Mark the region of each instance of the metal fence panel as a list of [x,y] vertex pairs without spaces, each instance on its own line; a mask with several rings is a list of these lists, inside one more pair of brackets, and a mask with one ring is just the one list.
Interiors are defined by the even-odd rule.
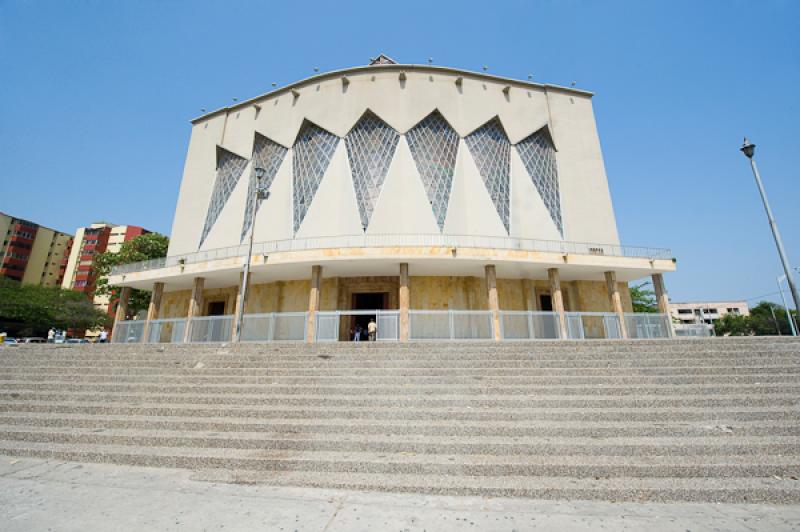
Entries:
[[275,322],[274,320],[272,339],[275,341],[301,341],[305,340],[307,321],[307,312],[298,312],[296,313],[275,313]]
[[316,316],[316,341],[323,342],[334,342],[339,340],[340,328],[340,317],[339,313],[334,311],[335,312],[318,312]]
[[264,342],[271,341],[271,335],[275,319],[273,313],[263,313],[261,314],[247,314],[243,315],[241,325],[241,340],[248,342]]
[[144,332],[145,320],[129,320],[127,321],[119,321],[115,323],[113,333],[112,342],[117,343],[137,343],[142,341]]
[[193,318],[190,321],[190,328],[189,341],[201,343],[206,342],[229,342],[231,338],[233,319],[233,315],[227,315],[223,316],[212,316]]
[[154,320],[150,321],[147,343],[183,343],[186,321],[186,319],[162,319]]
[[669,316],[665,314],[649,313],[627,313],[625,317],[629,338],[668,338],[671,336],[670,327],[670,320]]
[[423,340],[452,339],[451,322],[451,314],[447,311],[415,311],[411,310],[409,313],[409,337],[413,340]]
[[708,337],[712,336],[711,328],[703,324],[677,324],[674,326],[675,336],[678,337]]
[[560,334],[559,318],[557,313],[553,312],[531,311],[500,311],[502,336],[504,340],[550,339],[560,339]]
[[476,339],[486,340],[493,339],[492,313],[489,311],[450,311],[452,318],[452,338],[460,340],[478,340]]
[[379,341],[395,341],[399,340],[399,311],[392,311],[388,312],[380,312],[377,316],[376,326],[377,324],[376,339]]
[[619,317],[613,313],[591,312],[570,312],[566,314],[568,334],[569,339],[617,339],[621,337]]

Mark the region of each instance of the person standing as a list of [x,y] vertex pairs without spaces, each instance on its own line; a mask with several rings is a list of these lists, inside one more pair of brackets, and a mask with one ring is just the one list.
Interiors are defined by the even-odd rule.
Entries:
[[54,328],[51,327],[48,332],[47,337],[47,342],[49,343],[53,343],[55,342],[55,338],[56,332],[55,332]]
[[99,342],[102,343],[106,343],[108,335],[106,330],[104,329],[100,331],[99,338]]
[[355,327],[354,335],[353,340],[357,342],[361,340],[362,329],[360,325],[358,323]]
[[374,318],[370,318],[370,320],[367,327],[369,341],[373,342],[376,341],[377,326]]

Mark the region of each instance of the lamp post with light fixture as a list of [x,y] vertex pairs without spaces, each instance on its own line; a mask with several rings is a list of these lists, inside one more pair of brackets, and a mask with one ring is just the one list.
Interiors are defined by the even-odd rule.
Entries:
[[782,241],[775,221],[772,214],[756,163],[754,158],[755,145],[750,143],[746,137],[740,150],[749,160],[769,222],[784,271],[794,303],[796,311],[800,311],[800,298],[793,278],[792,271],[787,260]]
[[252,197],[247,200],[251,202],[249,225],[249,238],[248,251],[246,256],[240,292],[239,304],[235,318],[236,323],[235,342],[241,341],[242,326],[247,290],[249,282],[249,277],[254,238],[256,212],[260,201],[269,197],[269,193],[262,182],[265,172],[264,168],[257,167],[254,169],[256,180],[256,187],[255,192]]

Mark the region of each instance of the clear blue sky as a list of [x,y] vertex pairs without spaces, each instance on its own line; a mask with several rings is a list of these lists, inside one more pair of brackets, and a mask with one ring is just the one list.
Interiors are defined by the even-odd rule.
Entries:
[[680,269],[666,279],[673,300],[747,298],[775,292],[780,266],[750,170],[738,149],[745,133],[758,145],[757,156],[792,263],[800,267],[800,118],[797,93],[800,82],[800,1],[686,1],[392,2],[13,1],[0,0],[0,210],[69,232],[98,219],[141,226],[169,233],[190,131],[189,120],[201,112],[268,91],[272,82],[282,85],[311,75],[315,66],[322,71],[363,64],[382,51],[402,62],[425,62],[476,70],[487,64],[491,73],[557,84],[570,84],[595,92],[594,106],[622,243],[673,248]]

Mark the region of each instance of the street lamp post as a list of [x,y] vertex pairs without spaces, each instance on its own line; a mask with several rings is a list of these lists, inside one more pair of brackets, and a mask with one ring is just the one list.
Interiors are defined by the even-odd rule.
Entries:
[[255,193],[249,200],[251,204],[249,223],[249,240],[240,292],[239,305],[237,310],[235,342],[241,341],[242,324],[248,285],[252,253],[254,240],[255,222],[256,213],[260,200],[265,199],[269,196],[269,192],[263,187],[262,180],[265,173],[264,169],[257,166],[254,170],[256,178],[256,188]]
[[790,310],[787,304],[781,282],[787,277],[785,275],[777,277],[777,282],[779,290],[783,304],[789,323],[792,335],[797,337],[797,328]]
[[800,298],[793,278],[792,271],[789,265],[777,226],[772,214],[756,163],[753,157],[754,155],[755,145],[750,143],[746,137],[740,149],[749,160],[769,222],[784,271],[794,303],[796,310],[800,311]]

